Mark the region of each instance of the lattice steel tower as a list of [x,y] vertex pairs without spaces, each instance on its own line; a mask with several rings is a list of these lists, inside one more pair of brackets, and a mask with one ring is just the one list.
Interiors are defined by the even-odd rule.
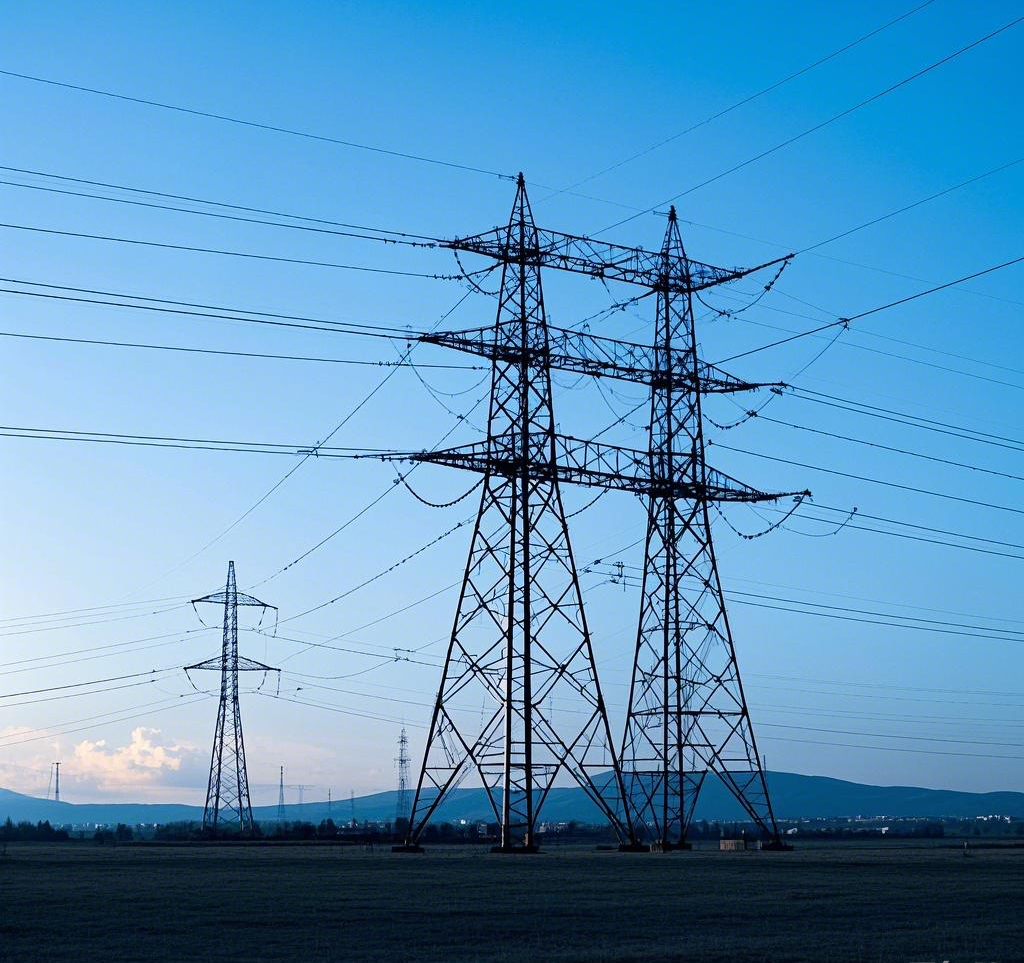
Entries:
[[279,671],[259,662],[238,655],[238,606],[260,607],[265,610],[273,607],[253,597],[237,591],[234,564],[232,560],[228,565],[227,580],[224,590],[193,600],[193,605],[200,603],[222,604],[224,609],[222,650],[220,656],[186,667],[186,672],[197,670],[219,671],[221,675],[219,706],[214,737],[207,794],[203,820],[203,831],[215,833],[223,831],[252,834],[254,827],[247,774],[239,701],[239,673],[243,671]]
[[[708,506],[717,501],[754,502],[780,498],[748,488],[706,465],[701,400],[706,391],[738,391],[754,386],[701,376],[690,285],[672,285],[673,264],[689,268],[673,207],[661,253],[665,267],[658,284],[654,368],[665,376],[652,379],[649,454],[653,484],[650,495],[640,613],[631,691],[620,760],[637,835],[657,849],[682,848],[702,784],[709,770],[719,777],[762,831],[777,844],[779,836],[740,678],[714,550]],[[681,480],[686,482],[684,493],[668,482]],[[670,377],[675,370],[691,374],[689,378]]]
[[401,820],[408,821],[410,816],[410,793],[409,786],[410,780],[407,730],[403,726],[398,741],[398,754],[396,761],[398,772],[398,790],[396,800],[396,824]]
[[[569,772],[608,819],[625,848],[638,848],[638,835],[659,845],[682,840],[685,830],[684,784],[700,788],[684,761],[694,750],[711,760],[757,820],[775,831],[742,697],[711,546],[706,507],[710,501],[768,501],[784,496],[756,491],[704,465],[699,399],[704,392],[738,392],[767,386],[742,381],[697,358],[691,294],[787,261],[783,258],[747,269],[725,269],[687,259],[673,212],[665,247],[658,253],[535,227],[521,174],[510,223],[502,228],[442,243],[443,247],[490,257],[503,267],[497,319],[493,327],[422,335],[419,339],[486,357],[493,366],[487,439],[447,450],[376,456],[459,467],[484,474],[481,501],[451,639],[414,800],[407,848],[412,849],[443,797],[474,769],[487,789],[501,832],[500,851],[533,851],[539,810],[560,771]],[[647,577],[625,750],[630,755],[628,788],[611,742],[560,493],[561,483],[628,491],[650,499]],[[658,293],[659,317],[657,344],[650,346],[547,325],[540,276],[543,266],[641,287]],[[556,433],[551,400],[551,369],[646,384],[652,389],[652,433],[649,449],[641,451]],[[710,738],[711,718],[728,721],[729,733],[706,747],[687,740]],[[732,757],[736,740],[743,742],[749,778],[738,776]],[[686,636],[692,623],[709,627],[705,642]],[[480,716],[459,706],[480,705],[481,699],[495,710]],[[550,710],[555,700],[567,709],[556,725]],[[729,653],[724,662],[709,644],[717,638]],[[699,573],[704,588],[694,594],[687,581]],[[723,703],[737,701],[735,721]],[[718,601],[706,611],[708,592]]]
[[[472,770],[485,786],[500,830],[499,852],[530,852],[535,849],[538,814],[559,773],[569,772],[625,838],[620,805],[605,798],[622,796],[618,774],[559,487],[550,372],[548,331],[542,289],[540,243],[521,174],[509,224],[478,240],[502,265],[497,321],[486,337],[493,362],[487,440],[467,449],[423,455],[424,459],[484,473],[482,493],[449,645],[412,808],[408,846],[415,849],[422,830],[444,797]],[[552,699],[565,708],[556,727],[546,706]],[[494,707],[483,714],[460,708],[483,704]]]

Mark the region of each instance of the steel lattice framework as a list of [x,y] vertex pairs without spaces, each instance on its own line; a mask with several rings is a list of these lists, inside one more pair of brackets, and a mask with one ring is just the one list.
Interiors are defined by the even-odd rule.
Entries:
[[[682,848],[701,787],[709,770],[719,777],[763,833],[778,844],[778,832],[742,686],[716,560],[708,506],[725,495],[706,462],[701,409],[702,389],[691,291],[673,281],[673,265],[688,263],[673,208],[662,249],[663,275],[657,283],[657,318],[654,348],[654,369],[667,375],[652,381],[649,453],[651,480],[641,603],[628,711],[620,760],[637,835],[658,849]],[[781,496],[734,489],[724,500],[754,502]],[[680,367],[694,373],[688,382],[666,376]]]
[[229,561],[225,590],[192,600],[192,604],[207,603],[223,605],[223,638],[220,656],[186,667],[186,672],[197,670],[219,671],[221,675],[219,705],[213,744],[207,793],[203,821],[203,830],[210,833],[229,832],[252,834],[254,827],[246,764],[239,700],[239,671],[279,671],[259,662],[238,655],[238,606],[260,607],[265,610],[272,607],[253,597],[237,591],[234,561]]
[[[605,814],[623,840],[629,839],[620,777],[599,682],[561,495],[548,354],[549,342],[541,282],[542,239],[534,223],[521,175],[510,220],[494,237],[502,275],[497,316],[492,335],[494,350],[487,440],[474,448],[468,460],[437,452],[432,460],[484,473],[480,504],[442,677],[412,807],[408,847],[415,847],[424,828],[443,798],[473,770],[486,788],[500,831],[500,852],[534,851],[540,810],[559,773],[569,772]],[[482,712],[461,710],[464,705],[484,707]],[[554,704],[569,710],[555,715]]]
[[[474,767],[488,790],[501,831],[501,851],[533,850],[539,809],[560,770],[568,770],[605,814],[625,847],[682,848],[700,788],[709,770],[720,777],[761,830],[778,845],[778,833],[742,689],[712,541],[708,507],[715,502],[760,502],[809,493],[764,493],[706,465],[701,410],[701,395],[780,387],[741,380],[698,358],[692,294],[780,263],[784,258],[746,269],[723,269],[687,258],[673,208],[663,248],[656,253],[535,228],[521,174],[512,216],[507,228],[446,242],[447,247],[495,258],[503,268],[497,321],[493,327],[428,334],[420,339],[487,357],[493,370],[487,439],[457,448],[381,456],[464,468],[484,474],[483,493],[405,847],[417,850],[420,834],[445,795]],[[618,759],[612,749],[559,488],[564,483],[628,491],[646,498],[648,513],[642,601],[624,740]],[[647,287],[657,295],[657,324],[652,347],[546,325],[540,276],[544,266]],[[555,433],[551,395],[551,369],[648,384],[652,393],[649,449],[641,451]],[[582,727],[553,724],[551,695],[587,706]],[[470,695],[497,707],[474,722],[459,718],[455,700]]]

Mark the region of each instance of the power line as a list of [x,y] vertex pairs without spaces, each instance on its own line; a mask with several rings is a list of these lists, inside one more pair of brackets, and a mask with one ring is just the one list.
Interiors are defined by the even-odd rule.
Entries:
[[[313,445],[290,445],[237,441],[224,441],[208,439],[183,438],[82,431],[67,431],[58,429],[0,426],[0,436],[14,438],[178,449],[183,450],[199,450],[257,454],[271,454],[306,458],[311,457],[339,459],[355,458],[358,453],[365,453],[371,450],[361,448],[343,449]],[[100,621],[118,621],[139,616],[123,616]]]
[[[88,652],[98,652],[115,648],[122,648],[152,641],[170,639],[179,640],[191,634],[214,630],[216,626],[192,629],[182,632],[174,632],[95,646],[89,646],[79,649],[21,659],[0,663],[0,668],[5,668],[32,663],[59,659],[66,660],[68,656],[78,655]],[[4,671],[1,675],[12,674]],[[62,665],[72,663],[63,661]],[[50,668],[49,666],[41,667],[34,668]],[[85,660],[71,660],[75,662]],[[123,653],[112,653],[119,655]]]
[[128,607],[133,608],[167,602],[189,601],[186,596],[174,596],[149,600],[142,600],[134,602],[126,602],[45,613],[0,618],[0,627],[11,627],[11,623],[29,623],[41,621],[63,621],[74,618],[91,617],[90,613],[95,614],[105,609],[122,609]]
[[[164,614],[182,607],[182,602],[154,610],[122,615],[112,615],[108,617],[95,618],[77,622],[69,622],[59,625],[32,625],[28,627],[17,626],[13,627],[7,626],[0,629],[0,637],[7,637],[73,628],[124,621],[156,615]],[[0,425],[0,435],[5,431]]]
[[803,248],[796,253],[801,254],[815,251],[819,248],[911,210],[917,207],[986,178],[1014,167],[1024,162],[1023,156],[953,185],[895,210],[869,220]]
[[262,261],[356,271],[395,276],[451,281],[461,281],[464,276],[419,272],[300,258],[294,258],[256,253],[153,241],[144,239],[86,233],[9,223],[0,223],[0,228],[74,238],[95,240],[177,251],[235,257]]
[[[1020,390],[1024,387],[1020,384],[909,356],[867,345],[843,341],[842,346],[850,349],[867,352],[883,357],[899,360],[937,370],[988,383]],[[943,350],[861,329],[853,329],[854,334],[904,345],[920,350],[1016,374],[1024,374],[1022,370],[982,359]],[[833,343],[836,338],[826,339],[824,335],[795,331],[790,328],[741,316],[738,312],[729,312],[727,316],[741,321],[746,324],[783,332],[801,337],[808,336]],[[792,316],[817,320],[808,315],[775,308],[768,308]]]
[[[861,525],[850,519],[846,519],[840,523],[838,530],[847,528],[912,541],[969,551],[995,557],[1024,561],[1024,555],[1010,552],[1003,552],[974,545],[967,545],[924,536]],[[1024,549],[1024,546],[944,530],[891,519],[883,519],[887,522],[917,530],[950,535],[954,537],[975,541]],[[835,520],[819,518],[801,511],[795,514],[796,518],[835,526]],[[842,509],[828,508],[826,510],[837,512],[847,516],[851,513]],[[875,520],[879,517],[865,514],[861,517]],[[761,510],[776,512],[780,510],[763,507]],[[825,506],[813,505],[817,508],[826,508]],[[862,515],[858,510],[857,515]]]
[[[738,604],[777,611],[781,611],[851,622],[922,631],[931,633],[1012,643],[1024,643],[1024,632],[1007,629],[1001,629],[935,619],[929,619],[827,604],[740,591],[731,590],[724,594]],[[637,579],[630,575],[619,575],[614,569],[607,573],[619,578]]]
[[793,386],[789,389],[793,396],[799,399],[909,427],[916,428],[1013,451],[1024,452],[1024,441],[935,420],[905,412],[901,412],[800,387]]
[[17,692],[0,694],[0,699],[10,698],[82,687],[144,676],[153,676],[175,671],[180,667],[174,666],[159,670],[153,669],[146,671],[89,681],[42,688]]
[[182,346],[74,338],[0,331],[0,337],[49,342],[152,350],[216,356],[309,362],[388,368],[399,367],[453,370],[483,370],[481,366],[446,364],[414,364],[410,362],[379,360],[365,360],[344,358],[291,355],[257,352],[250,352]]
[[946,493],[933,491],[916,486],[903,485],[898,483],[803,463],[774,456],[733,447],[718,442],[712,443],[707,444],[726,450],[806,469],[901,490],[959,502],[976,506],[1019,514],[1024,514],[1024,509]]
[[756,415],[763,421],[793,429],[812,433],[820,436],[862,445],[893,453],[914,457],[944,465],[978,472],[1016,481],[1024,481],[1024,476],[939,457],[863,439],[857,438],[804,425],[795,424],[763,415]]
[[760,160],[826,127],[910,83],[1024,21],[1023,15],[1007,23],[986,35],[974,41],[864,100],[742,162],[660,202],[638,213],[633,214],[597,232],[598,236],[646,214],[651,213]]
[[470,165],[356,142],[307,131],[250,120],[184,106],[137,97],[119,92],[105,90],[7,70],[0,70],[0,75],[40,84],[92,94],[126,102],[228,123],[307,139],[458,170],[491,176],[504,180],[515,180],[514,176]]
[[[169,705],[165,705],[161,708],[153,708],[153,706],[160,706],[163,700],[150,704],[146,711],[123,716],[108,721],[113,723],[127,721],[141,717],[147,717],[179,706],[190,705],[204,700],[209,697],[203,693],[196,696],[178,696],[176,701]],[[63,730],[56,732],[52,732],[23,739],[16,742],[8,742],[4,744],[5,748],[42,739],[50,739],[58,736],[72,734],[97,728],[93,725]]]
[[1024,756],[1017,756],[1001,754],[990,754],[974,752],[960,752],[939,750],[917,749],[906,747],[884,746],[842,743],[827,741],[792,738],[774,736],[768,735],[767,740],[777,742],[788,742],[845,748],[852,748],[883,751],[933,755],[947,757],[965,757],[973,759],[992,759],[1023,760]]
[[1024,698],[1024,691],[961,689],[938,688],[915,686],[902,686],[889,683],[873,682],[862,682],[847,680],[823,679],[777,675],[760,673],[751,673],[752,677],[774,679],[843,687],[887,689],[891,690],[948,694],[1002,696],[1020,698]]
[[887,29],[897,24],[930,5],[935,0],[928,0],[912,9],[779,80],[711,115],[681,131],[625,158],[541,199],[542,202],[560,194],[569,192],[595,179],[620,168],[667,145],[779,88],[861,44]]
[[1024,262],[1024,255],[944,283],[913,294],[837,320],[768,344],[736,354],[715,363],[720,365],[805,337],[839,326],[846,327],[852,322],[941,291],[975,278],[987,275],[999,270]]
[[[116,197],[37,184],[28,184],[7,180],[0,180],[0,185],[11,187],[135,206],[144,208],[206,217],[356,239],[376,240],[384,243],[419,248],[436,248],[440,239],[417,234],[310,218],[203,199],[182,197],[183,200],[215,206],[264,213],[279,217],[313,221],[323,224],[336,224],[338,228],[320,227],[309,224],[299,224],[181,207],[129,198]],[[94,184],[107,188],[160,197],[180,197],[163,192],[74,178],[52,173],[26,170],[0,165],[0,171],[5,170],[77,183]]]
[[[418,333],[410,330],[389,332],[386,327],[357,324],[347,324],[322,320],[310,319],[311,323],[300,323],[296,321],[273,320],[274,317],[288,317],[262,312],[250,312],[257,317],[249,317],[244,314],[221,313],[216,311],[193,310],[187,307],[187,302],[177,302],[166,299],[143,298],[130,295],[110,295],[114,297],[135,298],[140,301],[157,302],[140,304],[96,298],[77,297],[49,292],[27,291],[0,287],[0,293],[43,299],[121,308],[180,316],[256,324],[266,326],[317,331],[329,333],[405,341],[416,338]],[[14,282],[31,284],[36,282]]]

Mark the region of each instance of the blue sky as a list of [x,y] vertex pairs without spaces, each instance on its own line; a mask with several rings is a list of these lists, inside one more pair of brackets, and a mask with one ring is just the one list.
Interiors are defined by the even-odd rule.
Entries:
[[[678,133],[910,10],[914,4],[724,4],[712,18],[653,3],[640,18],[621,5],[271,4],[8,5],[1,68],[494,171],[526,174],[538,223],[574,233],[597,232],[781,143],[1015,19],[1018,4],[939,1],[759,99],[568,192],[548,196]],[[345,592],[473,514],[473,500],[433,511],[396,486],[388,465],[312,459],[212,548],[195,555],[294,467],[288,457],[2,439],[0,619],[133,601],[170,600],[67,619],[6,622],[0,694],[195,663],[215,653],[218,641],[179,600],[217,590],[234,558],[241,586],[281,609],[279,637],[245,633],[243,652],[286,669],[277,701],[273,680],[242,705],[255,803],[274,801],[278,765],[312,797],[391,788],[397,731],[404,721],[417,757],[455,602],[453,589],[395,615],[390,614],[459,580],[470,532],[463,527],[389,576],[291,624],[283,620]],[[847,528],[830,538],[826,524],[798,522],[753,542],[716,526],[722,576],[728,590],[934,620],[928,632],[732,604],[731,618],[754,721],[769,767],[881,783],[1024,791],[1020,748],[1024,621],[1017,608],[1020,560]],[[0,76],[1,165],[441,237],[483,230],[506,221],[515,186],[499,178]],[[1024,26],[1014,27],[833,124],[683,197],[678,204],[689,254],[719,264],[754,264],[812,244],[1024,156],[1018,89]],[[374,367],[190,355],[2,338],[0,393],[3,425],[315,444],[383,379]],[[1022,481],[809,433],[795,424],[1010,475],[1022,474],[1020,453],[784,396],[740,428],[709,431],[711,463],[762,489],[812,489],[816,503],[1009,543],[1024,543],[1022,513],[930,496],[923,489],[1016,509]],[[1020,438],[1022,269],[1016,266],[859,321],[795,381],[803,388],[1008,438]],[[710,361],[876,306],[1020,256],[1023,163],[795,259],[768,297],[731,321],[701,313],[701,350]],[[331,319],[429,327],[466,293],[458,283],[125,245],[0,227],[4,278]],[[201,799],[216,703],[200,698],[180,671],[146,685],[42,703],[30,695],[0,699],[0,785],[42,792],[51,760],[62,758],[66,798]],[[451,256],[2,185],[2,223],[428,273],[454,274]],[[2,295],[4,332],[366,360],[394,360],[385,341]],[[399,370],[332,440],[339,445],[411,449],[433,445],[483,395],[482,371],[429,369]],[[615,730],[621,730],[638,591],[586,575],[587,606]],[[572,537],[581,564],[610,555],[642,535],[643,506],[617,493],[577,518]],[[560,376],[556,413],[564,431],[594,432],[642,400],[641,390],[616,384],[601,395]],[[544,278],[550,320],[567,325],[631,294],[577,277]],[[735,361],[734,374],[770,381],[791,379],[826,343],[809,337]],[[454,499],[476,479],[425,467],[413,485],[433,501]],[[607,238],[654,247],[664,233],[663,209],[610,231]],[[444,323],[469,328],[493,320],[494,299],[474,293]],[[602,323],[609,335],[647,336],[650,307],[643,303]],[[383,501],[293,568],[262,583],[387,490]],[[908,486],[904,491],[727,450],[725,446]],[[752,301],[759,285],[745,280],[709,303],[732,309]],[[756,533],[773,517],[728,507],[735,528]],[[476,362],[424,346],[414,356],[428,365]],[[1004,640],[973,637],[950,634],[950,624],[998,628]],[[2,181],[59,188],[53,178],[2,172]],[[483,409],[477,408],[449,440],[472,441]],[[742,413],[718,398],[707,409],[721,425]],[[613,439],[642,446],[642,433],[624,423]],[[395,650],[425,647],[414,661],[385,661]],[[349,648],[305,650],[293,637]],[[93,647],[134,641],[103,659]],[[614,558],[638,564],[637,548]]]

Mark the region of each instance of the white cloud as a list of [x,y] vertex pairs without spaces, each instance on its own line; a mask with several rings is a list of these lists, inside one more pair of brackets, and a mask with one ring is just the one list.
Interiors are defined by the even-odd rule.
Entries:
[[132,730],[129,743],[122,746],[109,746],[106,740],[84,740],[75,746],[67,770],[74,773],[75,781],[89,784],[94,790],[114,792],[129,789],[135,790],[168,786],[194,786],[205,781],[205,762],[198,747],[188,742],[165,741],[158,729],[139,727]]

